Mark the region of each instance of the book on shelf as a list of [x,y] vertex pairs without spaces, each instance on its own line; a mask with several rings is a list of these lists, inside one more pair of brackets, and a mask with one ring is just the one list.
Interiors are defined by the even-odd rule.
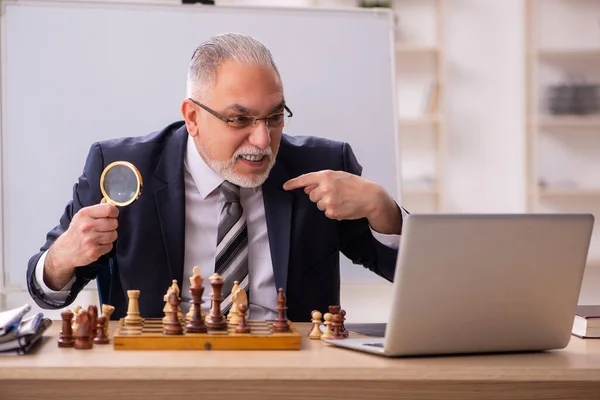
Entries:
[[572,330],[572,334],[581,338],[600,338],[600,305],[578,305],[576,308],[573,326]]
[[44,317],[42,313],[37,313],[29,318],[24,318],[26,313],[31,309],[31,305],[27,304],[22,306],[0,313],[0,326],[2,330],[0,334],[0,356],[7,355],[21,355],[28,354],[40,340],[45,332],[52,324],[51,320]]

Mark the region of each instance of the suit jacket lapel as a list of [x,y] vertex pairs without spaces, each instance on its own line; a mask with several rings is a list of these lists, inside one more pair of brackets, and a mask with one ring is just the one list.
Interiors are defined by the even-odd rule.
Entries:
[[154,192],[161,231],[167,257],[168,265],[172,279],[176,279],[181,286],[183,282],[183,273],[185,236],[185,192],[183,168],[183,163],[188,135],[185,124],[173,133],[166,146],[156,170],[156,175],[160,182]]
[[268,235],[274,273],[276,288],[282,288],[286,289],[289,261],[291,226],[293,195],[282,188],[283,183],[287,181],[290,177],[284,165],[278,160],[270,174],[268,179],[263,185],[263,194]]

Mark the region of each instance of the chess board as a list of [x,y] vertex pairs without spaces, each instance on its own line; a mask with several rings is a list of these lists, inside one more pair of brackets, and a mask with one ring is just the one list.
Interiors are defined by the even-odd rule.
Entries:
[[258,320],[248,320],[251,332],[247,334],[235,333],[235,326],[229,325],[227,332],[189,333],[181,335],[163,335],[162,318],[144,319],[141,325],[126,325],[121,318],[112,339],[115,350],[297,350],[301,349],[301,337],[290,321],[290,332],[275,332],[271,329],[272,321]]

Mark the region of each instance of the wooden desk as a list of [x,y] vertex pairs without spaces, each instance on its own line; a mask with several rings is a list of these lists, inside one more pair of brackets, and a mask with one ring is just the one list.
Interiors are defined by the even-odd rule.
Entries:
[[[277,398],[294,399],[465,399],[600,399],[600,340],[572,338],[567,349],[545,353],[391,359],[332,347],[305,337],[302,351],[114,351],[112,345],[96,346],[91,350],[63,349],[56,347],[60,322],[56,320],[35,353],[27,356],[0,357],[0,399],[154,399],[273,399]],[[311,324],[296,324],[301,332],[308,332]]]

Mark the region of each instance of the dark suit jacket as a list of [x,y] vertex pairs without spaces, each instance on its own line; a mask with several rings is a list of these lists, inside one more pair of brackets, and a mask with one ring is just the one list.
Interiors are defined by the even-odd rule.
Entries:
[[[100,303],[115,305],[113,320],[125,316],[128,302],[127,290],[140,289],[139,305],[141,317],[163,317],[163,296],[174,278],[182,286],[183,277],[185,206],[183,161],[188,135],[184,122],[179,121],[147,136],[110,140],[92,144],[83,172],[74,186],[72,199],[67,205],[58,225],[48,233],[46,242],[28,262],[27,279],[29,292],[38,305],[47,309],[63,308],[71,304],[84,286],[91,280],[98,278]],[[359,175],[362,169],[348,144],[310,137],[294,137],[283,135],[276,163],[263,187],[265,212],[276,286],[286,289],[288,318],[294,321],[310,321],[310,312],[315,309],[325,312],[328,306],[340,303],[340,285],[339,252],[390,281],[394,274],[397,251],[384,246],[372,236],[366,219],[347,221],[331,220],[324,215],[301,189],[289,192],[282,189],[283,182],[304,173],[326,169],[343,170]],[[35,267],[42,253],[67,229],[72,218],[79,209],[101,202],[100,176],[105,166],[117,160],[131,161],[140,171],[143,179],[143,194],[134,204],[120,208],[118,238],[112,251],[94,263],[76,269],[76,279],[66,302],[56,302],[44,295],[33,279]]]

